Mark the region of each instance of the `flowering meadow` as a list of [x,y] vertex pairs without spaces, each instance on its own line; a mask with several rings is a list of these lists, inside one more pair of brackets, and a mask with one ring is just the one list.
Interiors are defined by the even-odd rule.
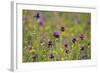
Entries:
[[23,41],[22,58],[23,62],[39,62],[56,61],[65,61],[80,60],[84,60],[91,59],[91,14],[89,13],[70,12],[48,11],[29,10],[28,10],[23,10],[22,16],[23,32]]

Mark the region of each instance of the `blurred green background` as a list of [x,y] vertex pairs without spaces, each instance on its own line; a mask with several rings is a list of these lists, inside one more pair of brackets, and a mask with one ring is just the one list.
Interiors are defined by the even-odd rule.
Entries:
[[[23,62],[38,62],[55,61],[76,60],[84,60],[91,59],[91,25],[91,14],[89,13],[70,12],[63,12],[47,11],[43,11],[27,10],[23,10],[23,17],[22,15],[23,21],[22,19],[23,25],[23,48],[22,50],[23,54],[22,58]],[[59,38],[57,38],[54,36],[54,32],[59,32]],[[74,37],[76,39],[75,43],[71,40],[73,40]],[[49,41],[52,41],[52,43],[50,46]],[[64,31],[62,31],[62,26],[63,28]],[[67,44],[67,46],[64,45]]]

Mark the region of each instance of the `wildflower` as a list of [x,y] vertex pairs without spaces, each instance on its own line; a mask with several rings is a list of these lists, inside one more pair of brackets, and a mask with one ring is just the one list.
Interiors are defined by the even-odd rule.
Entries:
[[85,47],[84,45],[82,46],[81,46],[80,50],[83,51]]
[[48,46],[52,46],[53,44],[54,43],[50,40],[48,40]]
[[34,15],[34,19],[35,18],[39,19],[40,17],[40,13],[38,13]]
[[77,41],[76,38],[73,38],[72,41],[74,43]]
[[60,34],[59,36],[59,32],[55,32],[53,33],[54,37],[59,38]]
[[42,20],[40,20],[39,23],[40,26],[44,26],[44,21]]
[[79,36],[81,40],[84,40],[84,35],[82,34]]
[[50,53],[50,57],[51,59],[55,57],[54,56],[53,53]]
[[61,30],[63,33],[65,29],[62,25]]
[[64,45],[67,49],[68,45],[66,42]]

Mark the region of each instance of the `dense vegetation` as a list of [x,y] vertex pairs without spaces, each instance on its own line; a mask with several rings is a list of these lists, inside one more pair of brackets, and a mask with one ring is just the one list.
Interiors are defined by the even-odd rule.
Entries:
[[90,48],[91,40],[91,36],[90,32],[91,28],[91,15],[90,13],[86,13],[68,12],[63,12],[45,11],[39,11],[27,10],[23,10],[23,56],[22,58],[23,62],[35,62],[56,61],[73,60],[82,60],[91,59],[91,46]]

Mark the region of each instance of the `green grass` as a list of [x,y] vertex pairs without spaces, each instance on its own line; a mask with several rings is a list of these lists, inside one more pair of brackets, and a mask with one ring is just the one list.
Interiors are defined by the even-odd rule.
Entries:
[[[37,11],[27,10],[23,10],[23,54],[22,58],[23,62],[38,62],[55,61],[73,60],[84,60],[91,59],[91,49],[90,44],[91,40],[91,36],[90,32],[91,28],[91,24],[88,22],[90,22],[91,14],[89,13],[84,13],[66,12],[61,12],[43,11]],[[43,14],[43,20],[44,24],[43,26],[39,25],[40,18],[36,18],[33,16],[37,14],[38,13]],[[59,32],[60,37],[58,38],[54,37],[53,33],[56,31]],[[52,47],[48,45],[48,40],[51,40],[53,44]],[[84,35],[84,39],[82,41],[79,35],[82,34]],[[72,40],[74,37],[77,41],[74,43],[73,44]],[[61,29],[62,25],[64,27],[64,31],[62,33]],[[50,58],[50,53],[52,53],[54,57],[52,58]],[[80,49],[83,44],[84,46],[84,50],[82,50]],[[64,45],[64,43],[67,43],[68,45],[66,48]],[[67,53],[66,51],[67,49]]]

